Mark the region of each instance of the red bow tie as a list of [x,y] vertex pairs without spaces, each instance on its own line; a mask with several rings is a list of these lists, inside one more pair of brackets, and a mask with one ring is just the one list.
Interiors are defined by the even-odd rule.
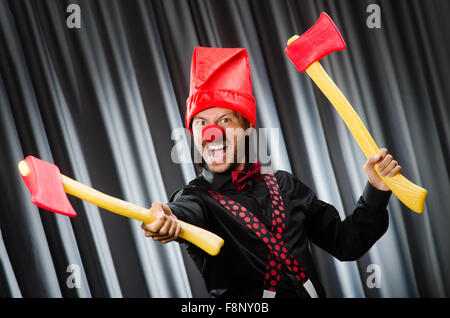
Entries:
[[251,178],[252,179],[258,181],[262,179],[260,171],[261,170],[261,166],[259,162],[255,162],[257,163],[252,164],[248,170],[249,171],[238,170],[232,171],[232,181],[237,190],[240,191],[247,185],[247,179]]

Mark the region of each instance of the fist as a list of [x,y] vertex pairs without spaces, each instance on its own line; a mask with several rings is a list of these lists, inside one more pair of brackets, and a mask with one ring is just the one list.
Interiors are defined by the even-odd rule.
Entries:
[[145,232],[145,237],[151,237],[154,241],[158,241],[164,244],[168,243],[178,238],[181,228],[176,216],[175,216],[167,205],[161,202],[153,202],[151,209],[155,216],[156,216],[156,220],[151,223],[143,223],[141,227]]
[[[387,186],[375,171],[376,168],[383,177],[392,177],[397,174],[402,172],[402,168],[397,161],[393,159],[392,155],[388,154],[387,148],[380,149],[380,153],[367,159],[367,160],[364,166],[364,170],[366,173],[369,181],[371,185],[380,190],[384,191],[388,191],[390,190]],[[374,167],[377,163],[378,168]]]

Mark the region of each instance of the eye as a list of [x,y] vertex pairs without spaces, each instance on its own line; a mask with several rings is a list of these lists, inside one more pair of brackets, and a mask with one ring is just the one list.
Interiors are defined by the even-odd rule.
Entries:
[[195,127],[199,127],[205,125],[205,120],[199,119],[197,120],[195,120],[193,126]]
[[222,123],[226,123],[231,122],[231,119],[227,117],[225,117],[221,119],[220,122]]

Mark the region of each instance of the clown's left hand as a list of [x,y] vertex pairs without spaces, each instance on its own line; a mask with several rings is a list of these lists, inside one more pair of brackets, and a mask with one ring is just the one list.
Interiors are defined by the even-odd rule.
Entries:
[[375,171],[375,164],[378,164],[378,168],[381,175],[391,177],[397,174],[402,172],[402,168],[397,161],[393,160],[392,155],[388,154],[387,149],[385,148],[380,149],[380,153],[367,159],[367,160],[364,166],[364,170],[366,173],[369,181],[371,185],[380,190],[384,191],[388,191],[390,190],[387,186]]

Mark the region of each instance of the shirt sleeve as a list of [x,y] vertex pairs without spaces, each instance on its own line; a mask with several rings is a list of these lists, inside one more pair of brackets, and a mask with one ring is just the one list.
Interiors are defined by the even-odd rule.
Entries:
[[386,231],[389,224],[389,218],[387,208],[388,201],[391,195],[391,191],[382,191],[375,188],[368,182],[352,213],[342,221],[338,212],[334,206],[318,199],[312,190],[292,174],[284,178],[284,185],[280,185],[287,195],[294,209],[301,209],[305,213],[304,224],[309,240],[341,261],[351,261],[356,260],[363,256]]
[[198,196],[191,194],[186,194],[182,189],[173,193],[170,198],[167,204],[171,210],[175,215],[178,219],[199,227],[204,227],[206,222],[206,216],[204,204],[202,200]]
[[[207,219],[206,208],[200,197],[183,188],[175,192],[171,195],[167,204],[173,213],[178,219],[204,229]],[[203,252],[196,246],[190,242],[180,237],[175,240],[175,242],[186,244],[187,250],[198,266],[203,262],[202,257]]]

